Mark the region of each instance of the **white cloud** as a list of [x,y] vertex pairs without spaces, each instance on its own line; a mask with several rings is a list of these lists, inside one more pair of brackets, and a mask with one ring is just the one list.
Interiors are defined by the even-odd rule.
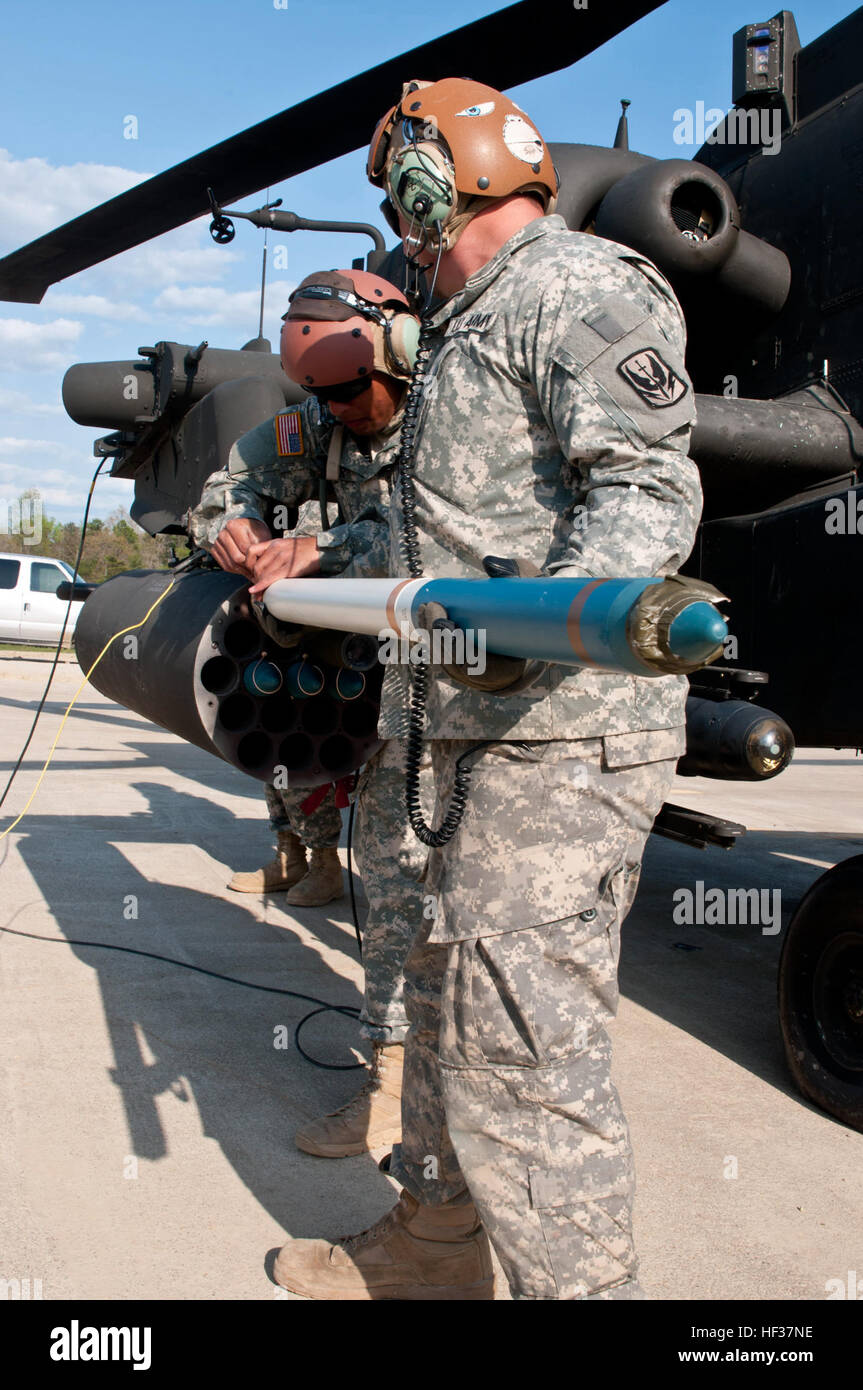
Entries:
[[150,311],[131,302],[118,301],[103,295],[89,294],[77,294],[51,288],[47,291],[44,303],[47,310],[56,312],[88,315],[110,319],[145,318]]
[[16,159],[8,150],[0,150],[0,245],[8,252],[122,192],[150,176],[120,167],[89,163],[55,166],[43,158]]
[[190,286],[170,285],[156,297],[155,308],[181,322],[207,326],[228,325],[241,328],[249,339],[256,334],[261,296],[258,290],[229,291],[225,288],[211,285]]
[[0,437],[0,453],[7,454],[11,452],[19,453],[24,452],[30,453],[56,450],[58,446],[52,441],[11,437]]
[[[0,463],[0,487],[4,496],[31,487],[37,487],[44,496],[52,495],[58,490],[74,489],[74,496],[83,499],[95,469],[95,460],[91,461],[83,450],[60,449],[48,445],[41,454],[23,449],[6,453]],[[64,467],[56,467],[59,458],[63,459]]]
[[62,318],[42,323],[36,323],[20,319],[0,317],[0,369],[12,372],[32,370],[39,371],[54,371],[65,368],[69,363],[73,347],[81,335],[84,326],[79,322]]
[[[40,486],[44,513],[62,521],[72,520],[81,521],[85,505],[88,481],[83,479],[77,488],[67,478],[65,486]],[[91,509],[91,517],[105,517],[119,505],[129,509],[134,497],[131,481],[116,480],[105,484],[104,490],[97,489],[96,501]],[[34,485],[32,481],[22,483],[22,489]]]
[[[256,335],[258,322],[260,234],[239,223],[237,241],[233,247],[215,246],[207,234],[208,217],[203,217],[50,287],[41,306],[0,305],[0,371],[5,377],[0,392],[0,495],[12,498],[31,485],[41,488],[48,514],[65,521],[80,518],[95,465],[90,453],[97,430],[82,430],[70,424],[58,399],[63,373],[73,362],[133,357],[138,344],[162,338],[195,344],[205,337],[216,347],[236,347]],[[0,149],[0,256],[129,188],[147,176],[116,166],[89,164],[52,165],[47,158],[19,159]],[[297,276],[283,272],[269,276],[265,333],[277,344],[279,320]],[[134,493],[130,482],[101,475],[96,491],[94,515],[106,515],[119,504],[130,505]],[[57,432],[55,442],[42,437]]]
[[[180,281],[196,283],[222,279],[233,265],[246,259],[244,253],[216,246],[207,235],[208,219],[201,218],[63,281],[64,291],[49,290],[53,306],[62,312],[81,313],[112,317],[142,317],[145,313],[126,301],[108,309],[117,294],[125,295],[141,289],[151,293]],[[41,158],[17,159],[8,151],[0,148],[0,255],[5,255],[150,177],[121,167],[86,163],[56,166]]]
[[0,388],[0,410],[3,416],[40,414],[61,416],[65,414],[62,405],[45,402],[39,402],[33,399],[24,392],[15,390]]
[[[16,464],[0,463],[0,484],[5,495],[27,488],[37,488],[44,498],[58,489],[68,489],[71,485],[75,490],[74,495],[82,498],[87,487],[83,480],[79,483],[77,479],[70,476],[69,470],[64,470],[42,467],[35,460]],[[88,471],[92,478],[94,467]]]
[[[122,292],[143,288],[151,292],[186,281],[195,284],[223,278],[234,264],[245,259],[242,253],[228,251],[205,239],[206,233],[203,223],[192,223],[128,251],[100,268],[102,275]],[[95,269],[81,275],[96,275]]]
[[[7,503],[27,489],[37,488],[40,493],[45,514],[64,520],[80,520],[83,514],[89,484],[95,469],[95,460],[84,460],[79,453],[76,457],[78,461],[69,467],[62,469],[40,467],[36,460],[16,464],[0,462],[0,500]],[[91,515],[105,516],[118,505],[130,507],[133,497],[132,484],[129,480],[113,479],[103,473],[97,482]]]

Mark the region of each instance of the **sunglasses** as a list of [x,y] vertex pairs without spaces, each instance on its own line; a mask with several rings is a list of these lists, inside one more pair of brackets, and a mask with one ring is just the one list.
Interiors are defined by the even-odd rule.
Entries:
[[350,402],[369,389],[372,383],[372,376],[367,376],[343,383],[319,387],[303,387],[309,394],[315,396],[319,402],[326,404],[329,400],[340,404]]

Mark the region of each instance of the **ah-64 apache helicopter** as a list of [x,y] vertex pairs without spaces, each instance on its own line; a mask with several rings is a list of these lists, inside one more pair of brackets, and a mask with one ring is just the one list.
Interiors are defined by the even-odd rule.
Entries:
[[[752,781],[778,775],[795,745],[856,748],[863,744],[859,607],[863,525],[863,267],[859,233],[863,212],[863,8],[803,48],[789,10],[734,34],[733,108],[692,160],[658,160],[629,150],[625,109],[612,149],[565,143],[550,146],[562,181],[557,209],[574,230],[595,232],[650,257],[670,279],[685,309],[698,415],[691,448],[705,487],[704,519],[686,572],[715,585],[730,598],[736,651],[692,675],[682,773]],[[277,229],[363,230],[355,224],[315,224],[269,205],[252,213],[224,211],[225,205],[357,148],[407,77],[439,78],[460,71],[502,89],[571,65],[658,6],[657,0],[634,0],[575,11],[569,0],[524,0],[331,88],[135,187],[0,261],[0,298],[38,303],[49,285],[210,211],[215,240],[230,240],[235,216]],[[328,633],[311,652],[330,673],[329,687],[312,699],[261,693],[247,672],[267,644],[248,607],[246,581],[210,568],[200,554],[167,573],[120,575],[89,596],[78,627],[78,656],[85,668],[109,635],[176,583],[144,631],[137,663],[107,655],[93,681],[103,692],[261,779],[282,761],[298,784],[314,785],[356,768],[376,745],[374,680],[359,697],[340,701],[332,683],[341,670],[370,671],[368,646]],[[303,397],[263,338],[234,351],[160,341],[134,361],[76,365],[66,375],[63,401],[78,424],[112,430],[94,450],[113,459],[112,474],[136,482],[132,515],[148,532],[182,534],[208,475],[226,464],[229,447],[242,433]],[[827,871],[808,891],[788,927],[780,967],[780,1012],[789,1066],[804,1093],[842,1121],[863,1129],[863,855]],[[743,826],[667,805],[654,829],[686,843],[732,845]],[[403,284],[404,261],[372,227],[374,246],[365,266]],[[760,703],[768,678],[770,710]]]

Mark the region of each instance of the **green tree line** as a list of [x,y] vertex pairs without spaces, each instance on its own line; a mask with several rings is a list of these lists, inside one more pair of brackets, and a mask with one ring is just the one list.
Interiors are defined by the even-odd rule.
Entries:
[[[89,520],[79,573],[84,580],[99,583],[129,569],[167,569],[173,553],[183,559],[190,551],[183,536],[151,536],[135,523],[124,508],[119,507],[105,519]],[[41,518],[41,538],[34,544],[34,506],[41,506],[41,497],[37,489],[29,489],[17,499],[17,522],[14,508],[10,508],[10,520],[0,514],[0,527],[8,527],[0,533],[0,550],[10,553],[38,554],[62,560],[73,566],[78,550],[81,532],[80,523],[62,522],[43,514]]]

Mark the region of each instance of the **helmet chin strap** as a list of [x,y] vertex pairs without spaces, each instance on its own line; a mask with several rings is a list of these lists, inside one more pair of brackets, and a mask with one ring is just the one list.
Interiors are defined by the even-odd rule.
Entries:
[[424,308],[424,313],[430,308],[433,298],[442,256],[446,245],[448,250],[448,238],[440,222],[435,223],[438,241],[438,248],[433,272],[428,287]]
[[453,248],[467,225],[478,212],[496,201],[487,197],[462,194],[459,198],[457,209],[444,226],[440,221],[436,221],[433,229],[426,227],[414,215],[403,239],[403,245],[406,263],[417,273],[426,268],[419,265],[418,258],[424,249],[437,255],[425,300],[424,310],[428,308],[433,297],[442,255]]
[[449,229],[444,229],[439,221],[435,223],[435,235],[434,240],[429,230],[413,218],[403,239],[403,247],[406,264],[414,271],[415,281],[415,292],[419,298],[419,284],[420,276],[427,268],[419,264],[418,256],[426,249],[436,254],[434,269],[426,290],[421,312],[426,312],[431,304],[442,255],[453,244],[449,234]]
[[414,216],[411,221],[409,228],[403,239],[403,247],[407,263],[413,266],[417,266],[417,258],[428,243],[426,230]]

